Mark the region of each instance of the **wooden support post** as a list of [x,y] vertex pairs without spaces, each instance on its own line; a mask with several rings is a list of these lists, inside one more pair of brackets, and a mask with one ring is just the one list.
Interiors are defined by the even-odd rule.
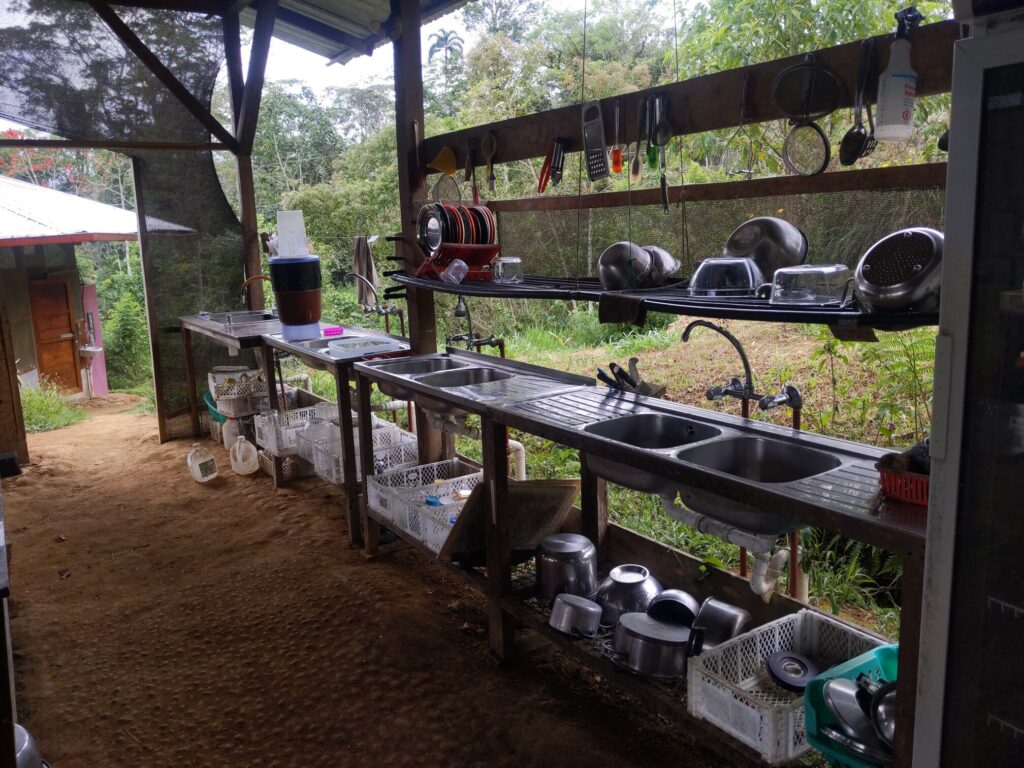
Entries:
[[10,323],[2,293],[0,295],[0,453],[14,452],[18,464],[26,464],[29,460],[24,422],[23,418]]
[[[275,412],[279,412],[283,405],[280,400],[276,376],[275,355],[275,350],[264,342],[262,346],[262,362],[264,377],[268,387],[268,397],[270,409]],[[273,476],[275,487],[280,487],[284,484],[283,475],[283,460],[279,457],[273,456],[274,471]]]
[[489,620],[490,651],[498,660],[508,660],[512,653],[514,618],[502,608],[502,600],[511,593],[511,555],[509,534],[507,428],[486,417],[482,419],[483,469],[489,502],[486,530],[487,589]]
[[[399,191],[402,227],[401,240],[396,243],[396,255],[404,258],[406,271],[412,273],[422,259],[416,237],[417,200],[425,198],[424,177],[417,161],[418,154],[416,125],[421,129],[424,124],[420,29],[421,17],[419,0],[390,0],[391,19],[398,21],[396,38],[393,45]],[[406,293],[409,312],[409,334],[412,351],[418,353],[434,353],[437,349],[435,306],[433,292],[409,288]],[[429,425],[418,408],[416,430],[421,458],[426,462],[444,459],[444,444],[440,432]]]
[[924,575],[924,552],[923,548],[907,554],[904,558],[901,586],[901,615],[899,639],[897,704],[893,768],[910,768],[912,764],[920,640]]
[[597,549],[600,558],[604,551],[603,546],[608,523],[607,482],[593,473],[589,468],[585,455],[581,454],[580,458],[581,470],[581,527],[583,535],[592,541]]
[[196,380],[190,330],[182,326],[181,332],[183,342],[188,405],[191,419],[193,437],[197,438],[201,436],[200,422],[196,391]]
[[[244,280],[261,273],[261,259],[252,161],[251,144],[246,147],[240,146],[236,156],[236,177],[243,243]],[[243,81],[240,28],[237,14],[227,13],[223,20],[223,31],[229,90],[232,105],[235,135],[240,135],[243,105],[247,84]],[[250,309],[262,309],[266,306],[262,280],[254,280],[248,287],[248,305]],[[260,86],[262,88],[262,70],[258,69]],[[258,110],[258,102],[249,101],[249,106],[255,105]],[[250,74],[254,71],[250,61]]]
[[0,619],[3,625],[0,629],[0,687],[0,768],[16,768],[18,762],[16,758],[16,744],[14,734],[14,726],[17,720],[17,712],[15,698],[13,652],[11,641],[8,598],[4,596],[0,601]]
[[342,463],[350,545],[361,547],[363,543],[360,500],[360,487],[356,469],[362,459],[356,455],[353,427],[351,392],[349,388],[349,376],[352,369],[351,365],[335,365],[334,371],[336,384],[343,457]]
[[[355,372],[357,391],[357,413],[360,448],[360,457],[364,487],[374,470],[372,444],[371,381]],[[375,555],[379,548],[379,524],[367,515],[367,505],[366,494],[362,494],[360,507],[363,530],[363,542],[364,552],[369,556]]]
[[239,154],[251,155],[256,130],[265,74],[265,70],[278,7],[278,0],[257,0],[256,6],[257,10],[247,73],[236,125],[236,132]]

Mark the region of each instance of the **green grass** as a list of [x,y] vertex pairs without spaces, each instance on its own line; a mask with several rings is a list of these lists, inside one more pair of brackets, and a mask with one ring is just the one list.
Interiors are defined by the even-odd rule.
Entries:
[[21,399],[26,431],[32,433],[43,432],[62,428],[86,419],[88,414],[81,407],[71,403],[63,396],[59,387],[46,379],[42,379],[38,387],[22,386],[21,391]]
[[129,394],[135,395],[141,398],[140,402],[130,410],[131,412],[152,415],[156,414],[155,395],[155,390],[151,380],[136,385],[123,391]]

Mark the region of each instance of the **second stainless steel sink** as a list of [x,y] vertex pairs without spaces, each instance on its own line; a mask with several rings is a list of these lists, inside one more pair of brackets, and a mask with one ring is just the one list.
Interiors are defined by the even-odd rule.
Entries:
[[[768,485],[789,483],[828,472],[841,466],[842,461],[831,453],[781,440],[750,436],[734,436],[687,448],[678,452],[677,457],[684,461],[747,480]],[[722,522],[756,533],[779,534],[798,528],[796,523],[782,515],[765,512],[752,505],[726,498],[709,491],[682,486],[679,490],[681,500],[690,509]]]
[[[396,375],[412,376],[468,367],[466,364],[447,358],[424,358],[407,360],[378,366],[378,370]],[[382,392],[393,398],[409,400],[414,399],[414,392],[396,383],[380,380],[376,384]]]
[[699,446],[690,447],[676,454],[680,459],[728,474],[761,483],[786,483],[824,473],[840,466],[841,462],[837,457],[825,451],[767,438],[747,436],[736,436]]
[[[584,426],[584,431],[632,447],[658,451],[666,451],[697,442],[709,440],[723,434],[717,427],[675,416],[651,413],[624,416]],[[677,487],[675,483],[662,477],[603,457],[588,454],[587,463],[592,472],[607,480],[631,489],[655,494],[670,493]]]

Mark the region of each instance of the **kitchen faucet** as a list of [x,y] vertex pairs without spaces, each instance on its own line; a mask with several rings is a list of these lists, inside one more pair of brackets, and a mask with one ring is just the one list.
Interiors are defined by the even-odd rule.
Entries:
[[350,278],[357,279],[363,282],[373,295],[374,299],[374,305],[369,307],[364,307],[364,312],[374,314],[379,316],[398,315],[402,312],[396,305],[381,305],[379,299],[378,293],[372,283],[365,277],[354,272],[350,272],[343,275],[342,284],[346,283]]
[[695,327],[705,327],[715,331],[723,336],[731,343],[738,353],[741,359],[744,371],[745,381],[741,382],[738,378],[732,378],[724,385],[710,388],[707,392],[707,399],[713,401],[719,401],[727,397],[734,397],[744,402],[744,412],[747,408],[747,403],[752,400],[759,400],[761,396],[755,395],[752,373],[748,358],[739,340],[723,327],[704,320],[694,320],[684,330],[681,339],[684,343],[689,341],[690,334]]
[[505,343],[503,339],[496,338],[493,334],[486,338],[476,338],[473,328],[470,311],[464,297],[460,295],[454,311],[454,317],[466,318],[467,331],[461,334],[446,336],[446,345],[449,346],[455,342],[465,343],[467,350],[472,351],[475,347],[478,351],[485,346],[490,346],[498,348],[501,357],[505,357]]
[[732,378],[725,385],[708,389],[707,400],[718,401],[727,396],[743,400],[744,417],[748,415],[750,401],[757,401],[760,411],[766,411],[782,406],[787,406],[793,410],[793,428],[799,428],[800,413],[803,405],[802,395],[797,387],[787,383],[783,388],[782,392],[776,395],[759,395],[755,393],[751,368],[745,352],[739,340],[723,327],[704,320],[695,320],[686,327],[682,336],[682,342],[688,342],[692,329],[698,326],[709,328],[724,336],[732,344],[739,354],[744,368],[745,382],[741,382],[738,378]]

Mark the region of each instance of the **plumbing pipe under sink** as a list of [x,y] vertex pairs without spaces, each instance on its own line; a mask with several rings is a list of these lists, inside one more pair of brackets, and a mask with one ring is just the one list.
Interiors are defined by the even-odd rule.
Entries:
[[740,529],[693,511],[676,503],[676,494],[660,494],[664,511],[671,517],[684,523],[702,533],[713,535],[730,543],[738,545],[750,551],[755,558],[750,582],[752,590],[768,603],[771,593],[789,556],[788,550],[782,549],[772,554],[777,542],[777,536],[758,534]]
[[[440,415],[430,411],[424,411],[426,417],[431,426],[444,432],[469,438],[475,440],[482,440],[481,429],[467,426],[464,421],[458,421],[453,417]],[[510,439],[507,440],[508,452],[513,457],[513,478],[517,480],[526,480],[526,454],[525,447],[521,442]]]

